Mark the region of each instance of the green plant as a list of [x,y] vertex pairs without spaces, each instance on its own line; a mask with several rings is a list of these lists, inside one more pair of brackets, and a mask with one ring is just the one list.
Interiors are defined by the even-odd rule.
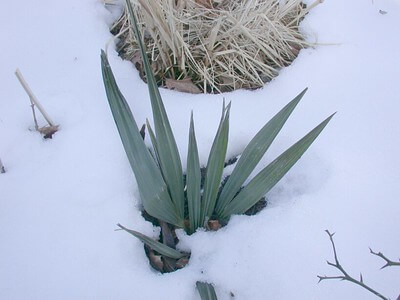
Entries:
[[178,262],[190,255],[174,250],[175,246],[174,228],[184,228],[189,234],[202,227],[210,220],[216,220],[226,223],[231,215],[244,213],[253,206],[279,181],[298,160],[313,142],[328,123],[333,115],[326,119],[262,170],[245,187],[243,185],[265,153],[306,91],[302,92],[271,119],[256,135],[244,150],[233,171],[225,183],[221,184],[228,140],[230,110],[231,104],[223,105],[219,127],[212,146],[205,171],[204,184],[201,179],[202,170],[200,166],[194,127],[193,113],[190,121],[189,144],[186,175],[182,172],[181,160],[168,118],[140,36],[135,15],[129,0],[126,0],[132,24],[138,39],[148,80],[148,84],[155,128],[155,132],[147,121],[147,126],[153,149],[149,150],[146,145],[128,105],[117,85],[105,52],[102,50],[101,57],[103,78],[109,104],[131,167],[135,175],[145,212],[158,221],[162,228],[161,242],[153,240],[135,231],[119,226],[145,243],[151,251],[154,265],[159,265],[160,255],[162,260],[160,271],[173,270],[183,265]]

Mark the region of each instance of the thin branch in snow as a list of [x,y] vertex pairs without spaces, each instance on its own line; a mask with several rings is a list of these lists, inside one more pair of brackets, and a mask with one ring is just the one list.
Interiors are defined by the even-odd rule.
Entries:
[[5,168],[0,158],[0,173],[5,173],[5,171],[6,173]]
[[400,266],[400,260],[399,262],[393,261],[389,259],[382,253],[380,252],[378,253],[374,252],[370,247],[370,253],[377,256],[382,258],[382,259],[386,261],[386,264],[380,268],[383,269],[390,266]]
[[389,299],[365,284],[363,278],[362,274],[360,274],[360,279],[358,280],[350,276],[343,267],[340,263],[337,254],[336,247],[334,242],[333,237],[335,233],[330,233],[327,229],[326,232],[329,236],[332,245],[334,256],[334,263],[327,261],[327,264],[339,270],[342,274],[343,275],[335,276],[316,276],[319,278],[319,282],[324,281],[322,280],[336,279],[344,281],[348,281],[360,286],[380,298],[385,300],[389,300]]
[[[24,89],[28,95],[30,99],[34,122],[35,124],[35,129],[45,136],[45,138],[51,138],[54,133],[58,131],[59,125],[56,125],[52,120],[41,104],[33,93],[23,76],[19,69],[15,70],[15,74]],[[35,111],[35,107],[37,107],[40,112],[43,116],[47,122],[49,126],[39,127],[37,120]]]

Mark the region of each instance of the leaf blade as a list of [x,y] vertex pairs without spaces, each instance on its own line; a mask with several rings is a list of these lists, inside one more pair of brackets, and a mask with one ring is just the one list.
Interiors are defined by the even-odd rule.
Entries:
[[213,285],[205,282],[196,281],[196,286],[199,292],[201,299],[202,300],[216,300],[218,299],[215,292]]
[[217,215],[220,215],[225,207],[234,197],[266,152],[299,102],[307,91],[307,88],[306,88],[274,116],[254,137],[246,147],[238,161],[232,173],[223,188],[220,196],[217,201],[216,210]]
[[182,227],[182,223],[177,216],[161,174],[145,145],[129,106],[117,85],[106,55],[104,51],[101,52],[101,64],[104,84],[111,111],[123,144],[124,148],[137,182],[139,190],[145,210],[150,214],[155,217],[180,227]]
[[140,240],[152,249],[158,252],[162,255],[166,256],[170,258],[179,259],[185,256],[187,256],[186,255],[170,247],[152,239],[141,233],[127,228],[121,225],[122,224],[117,224],[117,226],[134,236]]
[[154,124],[159,154],[160,166],[172,200],[175,206],[178,215],[183,223],[184,213],[184,190],[182,166],[178,149],[160,94],[147,56],[145,50],[138,27],[136,18],[131,4],[129,0],[126,1],[132,25],[137,38],[148,83],[148,86],[153,114]]
[[202,222],[204,223],[206,217],[211,217],[215,207],[218,191],[221,181],[225,161],[229,132],[229,122],[230,108],[231,104],[229,103],[226,109],[223,109],[223,113],[218,130],[213,142],[212,148],[211,148],[207,164],[202,202]]
[[333,114],[322,122],[301,139],[293,145],[272,162],[251,180],[247,186],[226,206],[220,218],[229,219],[230,216],[234,214],[241,214],[251,207],[273,187],[290,169],[300,158],[311,145],[329,122],[334,114]]
[[186,173],[187,193],[188,206],[190,229],[191,233],[195,232],[197,228],[202,226],[201,221],[201,175],[197,143],[194,129],[193,112],[191,116],[189,134],[188,157],[187,158],[187,175]]
[[148,129],[150,139],[153,146],[154,156],[155,162],[156,160],[158,167],[160,164],[159,152],[158,150],[157,141],[153,130],[148,120],[146,118],[146,125]]

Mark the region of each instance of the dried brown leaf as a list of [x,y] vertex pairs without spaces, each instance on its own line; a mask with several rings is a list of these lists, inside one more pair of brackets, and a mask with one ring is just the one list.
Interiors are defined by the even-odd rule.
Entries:
[[216,231],[220,229],[222,226],[218,220],[209,220],[208,223],[208,229],[212,231]]
[[130,60],[139,72],[140,77],[141,77],[143,80],[145,76],[144,69],[143,60],[142,62],[141,56],[139,51],[135,51],[133,55],[131,56]]
[[180,269],[184,267],[188,264],[189,260],[187,257],[186,257],[179,259],[176,263],[176,268]]
[[160,255],[155,255],[154,251],[147,246],[146,247],[147,251],[149,260],[152,267],[157,270],[161,272],[163,272],[164,268],[164,264]]
[[168,89],[195,94],[197,94],[201,93],[201,90],[192,82],[191,78],[187,78],[180,80],[176,80],[168,78],[166,80],[166,86]]

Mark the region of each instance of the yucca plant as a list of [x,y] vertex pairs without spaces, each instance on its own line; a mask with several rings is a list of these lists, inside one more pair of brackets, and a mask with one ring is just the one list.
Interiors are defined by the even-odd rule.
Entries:
[[220,123],[211,149],[206,167],[203,172],[200,164],[195,134],[193,113],[190,121],[189,142],[186,173],[183,172],[176,142],[153,74],[142,42],[135,15],[129,0],[126,1],[132,25],[139,43],[147,77],[155,129],[154,132],[148,121],[147,127],[153,148],[148,149],[127,103],[117,85],[105,52],[101,52],[101,61],[104,84],[110,107],[129,161],[136,178],[145,213],[157,220],[162,229],[161,241],[156,241],[136,231],[128,229],[118,223],[118,226],[145,243],[147,253],[153,266],[163,272],[176,270],[187,263],[189,255],[175,249],[176,239],[174,235],[174,228],[183,228],[190,234],[205,226],[209,220],[215,220],[225,224],[232,215],[244,213],[253,206],[279,181],[298,160],[318,136],[334,115],[331,115],[273,161],[244,186],[245,182],[270,146],[290,115],[305,93],[306,89],[302,92],[273,117],[256,135],[244,150],[230,176],[221,184],[226,155],[228,141],[230,110],[231,104],[223,105]]

